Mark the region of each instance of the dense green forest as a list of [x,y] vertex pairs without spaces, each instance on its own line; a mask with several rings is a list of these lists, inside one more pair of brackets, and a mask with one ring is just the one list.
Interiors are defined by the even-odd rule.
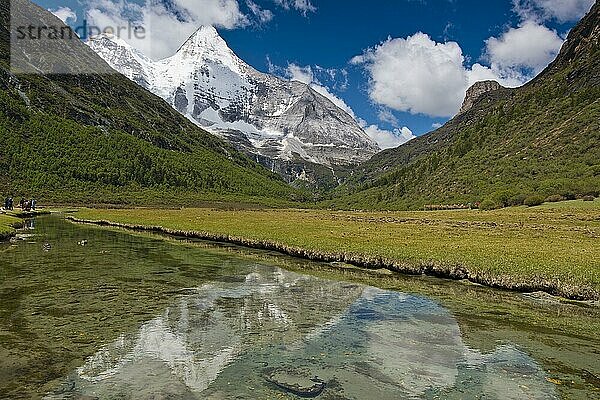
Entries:
[[557,60],[529,84],[517,89],[501,89],[482,96],[470,110],[456,117],[440,129],[412,141],[398,148],[381,152],[359,167],[353,178],[335,192],[328,204],[344,208],[369,208],[390,209],[419,208],[427,204],[473,203],[483,201],[488,208],[522,204],[528,199],[556,200],[600,194],[600,7],[598,3],[570,34]]
[[239,165],[221,154],[198,146],[182,151],[176,151],[164,149],[119,130],[82,126],[71,120],[44,113],[31,112],[18,101],[4,93],[0,93],[0,105],[4,117],[0,121],[0,168],[5,176],[2,184],[4,191],[24,195],[33,195],[54,201],[101,201],[121,203],[143,201],[160,202],[162,196],[166,199],[184,196],[181,201],[189,203],[190,197],[195,200],[224,198],[244,200],[248,197],[266,197],[292,200],[291,191],[276,175],[270,176],[252,163],[243,159],[247,165]]

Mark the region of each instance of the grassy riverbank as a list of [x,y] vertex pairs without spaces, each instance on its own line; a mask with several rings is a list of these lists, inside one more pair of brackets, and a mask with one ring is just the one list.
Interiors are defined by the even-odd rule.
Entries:
[[3,214],[0,214],[0,240],[4,240],[8,238],[13,235],[14,235],[15,231],[15,226],[19,224],[20,220],[17,218]]
[[319,210],[235,210],[193,209],[171,210],[137,209],[106,210],[100,209],[82,209],[75,215],[78,219],[97,221],[102,220],[130,227],[146,228],[159,227],[166,232],[266,248],[317,260],[342,261],[373,268],[384,268],[407,273],[421,273],[458,279],[466,279],[490,286],[523,291],[544,291],[565,297],[581,299],[600,299],[600,202],[588,203],[575,201],[532,208],[512,208],[488,212],[470,211],[408,212],[343,212]]

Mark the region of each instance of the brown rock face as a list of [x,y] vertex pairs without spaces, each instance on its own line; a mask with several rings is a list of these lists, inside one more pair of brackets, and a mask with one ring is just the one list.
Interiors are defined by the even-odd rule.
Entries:
[[484,81],[477,82],[468,89],[462,106],[459,112],[461,114],[471,109],[474,104],[480,96],[491,91],[499,89],[502,87],[498,82],[490,80]]

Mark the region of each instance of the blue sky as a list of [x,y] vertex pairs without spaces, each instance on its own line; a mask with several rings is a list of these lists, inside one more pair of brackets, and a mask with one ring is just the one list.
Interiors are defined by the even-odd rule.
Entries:
[[[567,32],[592,5],[593,0],[369,0],[169,0],[113,0],[37,0],[38,5],[54,11],[74,27],[85,17],[99,24],[131,18],[140,23],[140,13],[151,11],[157,15],[154,20],[144,20],[154,32],[154,47],[144,51],[156,59],[170,54],[199,24],[215,25],[231,48],[244,60],[259,70],[310,83],[349,111],[383,147],[396,146],[413,135],[422,135],[448,120],[458,109],[467,87],[477,80],[493,78],[508,86],[517,86],[529,80],[554,58]],[[165,13],[172,13],[170,18],[163,17]]]

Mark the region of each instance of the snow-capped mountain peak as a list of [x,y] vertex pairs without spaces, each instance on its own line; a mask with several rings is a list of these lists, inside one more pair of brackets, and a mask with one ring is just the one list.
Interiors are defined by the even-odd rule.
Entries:
[[197,52],[201,53],[209,49],[213,49],[231,51],[224,40],[221,37],[215,28],[211,26],[202,26],[194,32],[183,44],[179,49],[178,52],[190,52],[190,54]]
[[197,63],[198,61],[215,62],[220,62],[237,71],[242,62],[229,47],[219,34],[215,28],[211,26],[201,26],[179,49],[175,55],[171,58],[175,57],[180,61],[186,61],[192,63]]
[[331,166],[358,163],[369,158],[379,150],[377,144],[369,138],[352,117],[304,83],[283,80],[277,77],[259,72],[244,62],[232,51],[214,27],[202,26],[185,42],[173,56],[159,61],[152,61],[120,39],[106,36],[92,38],[87,44],[114,68],[139,84],[163,98],[192,121],[213,133],[227,138],[239,148],[255,155],[257,159],[272,166],[277,161],[305,160],[309,162]]

